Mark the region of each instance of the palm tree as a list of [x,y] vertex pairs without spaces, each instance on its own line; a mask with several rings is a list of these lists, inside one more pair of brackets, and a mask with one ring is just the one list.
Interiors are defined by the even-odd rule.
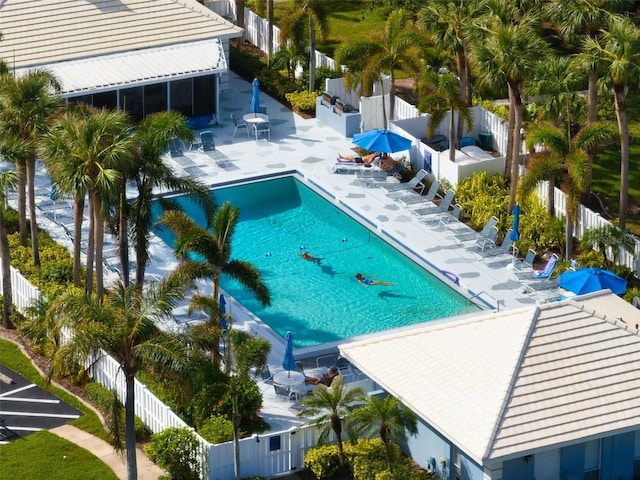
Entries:
[[[472,30],[482,11],[483,2],[478,0],[435,0],[419,10],[416,25],[419,29],[431,33],[431,38],[436,47],[450,51],[455,55],[456,67],[460,85],[460,99],[468,106],[472,106],[472,89],[471,68],[469,58],[473,34]],[[459,130],[458,138],[463,131]]]
[[[148,245],[153,222],[152,205],[155,199],[154,190],[159,189],[189,194],[202,206],[205,212],[212,211],[215,205],[207,187],[192,177],[188,176],[176,176],[173,170],[163,162],[162,154],[168,149],[173,136],[186,140],[193,140],[193,133],[185,122],[185,117],[177,112],[169,111],[156,113],[145,118],[137,127],[133,135],[133,148],[134,162],[122,164],[118,206],[117,210],[119,221],[118,232],[121,269],[121,277],[126,286],[129,282],[128,234],[131,233],[136,255],[136,283],[140,289],[144,282],[145,268],[149,261]],[[126,197],[127,179],[136,183],[137,195],[129,204]],[[178,204],[170,199],[158,198],[164,209],[178,209]]]
[[[231,329],[229,333],[228,346],[228,357],[233,365],[230,381],[231,385],[230,392],[232,403],[234,450],[234,466],[235,480],[241,480],[241,469],[239,441],[240,437],[240,419],[241,415],[238,403],[240,386],[244,383],[252,382],[250,375],[252,367],[258,373],[264,370],[267,364],[267,358],[271,345],[268,340],[252,336],[242,331]],[[229,315],[228,320],[229,328],[231,328],[232,321]]]
[[297,63],[302,63],[306,61],[303,49],[293,41],[289,39],[272,58],[271,65],[275,68],[279,69],[286,68],[289,80],[294,81],[295,79],[295,71]]
[[326,37],[329,28],[328,15],[329,11],[326,2],[322,0],[293,0],[287,12],[284,16],[284,20],[281,29],[281,37],[282,47],[289,39],[296,44],[300,44],[302,40],[302,34],[306,22],[309,39],[309,81],[308,92],[315,92],[316,46],[316,28],[318,28],[323,39]]
[[372,39],[344,44],[336,52],[336,63],[347,65],[348,69],[345,82],[349,88],[360,84],[361,95],[370,95],[376,82],[380,83],[383,100],[384,127],[387,127],[388,121],[385,109],[383,81],[381,75],[388,72],[390,76],[389,95],[390,110],[389,119],[394,120],[395,96],[395,70],[400,68],[410,73],[417,74],[421,69],[418,46],[423,43],[423,38],[412,28],[412,24],[405,10],[397,9],[390,13],[384,28],[381,32],[372,34]]
[[[119,280],[102,300],[95,295],[87,296],[77,289],[70,290],[54,300],[48,314],[59,322],[59,326],[68,326],[73,332],[73,336],[55,351],[52,358],[51,372],[57,374],[70,371],[80,362],[85,364],[90,359],[94,363],[100,359],[102,350],[110,354],[119,364],[126,381],[126,396],[125,405],[127,473],[130,480],[137,478],[134,420],[135,390],[134,385],[135,375],[141,367],[145,366],[158,374],[164,370],[173,371],[184,369],[188,359],[188,353],[192,343],[186,334],[165,333],[157,328],[156,321],[169,317],[176,304],[186,296],[193,283],[178,275],[171,275],[158,284],[149,285],[143,293],[132,285],[125,287]],[[121,446],[118,429],[110,432],[115,446]],[[50,333],[57,336],[57,329]]]
[[354,433],[351,428],[349,423],[351,415],[364,404],[364,392],[361,388],[347,389],[342,382],[336,382],[329,388],[318,388],[310,395],[301,400],[302,408],[298,415],[307,418],[312,418],[310,424],[320,427],[321,431],[318,440],[319,445],[324,443],[331,431],[335,434],[340,457],[340,465],[346,465],[346,460],[343,448],[343,441],[342,436],[344,423],[349,437],[353,437]]
[[[271,304],[271,298],[269,290],[257,268],[249,262],[232,258],[232,239],[239,216],[239,208],[232,206],[230,202],[225,202],[215,213],[209,225],[205,228],[198,225],[187,215],[181,211],[171,210],[164,213],[159,222],[167,226],[177,236],[174,248],[175,254],[182,261],[175,271],[196,279],[211,279],[213,286],[212,298],[215,303],[219,297],[220,279],[223,274],[230,276],[252,291],[262,305],[267,306]],[[208,307],[209,323],[214,326],[220,332],[219,319],[219,309]],[[218,359],[220,354],[217,341],[214,341],[214,355]]]
[[[8,329],[11,325],[11,318],[13,310],[13,302],[11,276],[10,253],[6,223],[6,196],[8,191],[15,189],[17,182],[17,178],[15,170],[2,170],[0,173],[0,258],[2,273],[2,283],[3,309],[2,313],[3,321],[3,326]],[[0,156],[3,156],[7,149],[3,143],[0,143]]]
[[[608,268],[618,260],[621,249],[626,251],[631,254],[634,254],[636,242],[633,235],[612,225],[605,225],[607,226],[586,230],[581,240],[581,246],[586,249],[591,249],[596,248],[602,253],[604,266]],[[610,249],[612,253],[612,262],[609,261],[607,253]]]
[[399,443],[407,438],[406,431],[415,436],[418,432],[416,415],[396,398],[389,395],[381,401],[374,396],[369,398],[366,405],[352,414],[351,419],[353,429],[359,434],[365,434],[370,437],[379,435],[385,446],[387,464],[390,472],[392,471],[393,460],[391,456],[391,443]]
[[621,168],[620,175],[619,227],[624,230],[626,225],[628,205],[629,161],[629,135],[626,104],[627,89],[638,85],[640,77],[640,30],[629,20],[623,17],[615,17],[609,24],[608,30],[603,30],[599,38],[586,38],[583,43],[584,55],[597,59],[607,72],[607,79],[612,87],[620,137]]
[[590,153],[593,157],[602,146],[616,138],[617,134],[614,124],[604,122],[597,122],[586,126],[578,132],[571,142],[567,141],[566,137],[563,131],[556,127],[548,124],[533,125],[527,133],[527,147],[532,148],[537,145],[545,147],[545,151],[536,155],[527,172],[520,183],[519,194],[521,198],[526,197],[536,186],[540,180],[549,180],[547,207],[550,215],[554,214],[553,191],[555,177],[561,177],[563,189],[567,196],[566,235],[565,243],[566,251],[566,258],[570,258],[572,251],[573,227],[577,221],[580,207],[580,201],[584,192],[587,166],[587,157]]
[[[436,129],[448,113],[449,115],[449,160],[455,162],[455,148],[457,144],[455,114],[457,111],[459,118],[459,124],[465,123],[468,129],[472,129],[473,119],[469,106],[461,99],[459,82],[456,76],[451,73],[445,73],[441,75],[437,75],[435,92],[422,96],[418,107],[420,111],[427,112],[431,114],[427,128],[427,138],[431,138],[435,132]],[[419,89],[424,90],[425,86],[421,84]],[[420,80],[428,78],[427,75]]]
[[61,105],[61,101],[57,96],[50,93],[51,90],[57,91],[61,88],[58,80],[50,71],[42,69],[30,70],[26,75],[17,78],[10,75],[4,75],[0,77],[0,136],[12,136],[25,142],[29,148],[24,157],[8,158],[15,163],[18,179],[18,207],[20,240],[22,245],[27,245],[26,218],[26,202],[28,190],[30,229],[33,259],[36,266],[40,265],[35,197],[36,142],[46,132],[48,119]]
[[85,290],[88,295],[93,291],[93,270],[95,258],[96,292],[100,299],[104,293],[103,274],[103,252],[106,206],[116,202],[124,162],[129,161],[133,139],[129,132],[130,126],[126,112],[120,111],[98,110],[92,107],[82,106],[63,113],[54,123],[49,134],[42,139],[41,150],[52,176],[63,192],[73,192],[75,200],[74,223],[74,255],[79,255],[83,212],[84,208],[84,195],[88,192],[89,206],[89,233],[86,264]]
[[475,59],[480,71],[480,79],[483,83],[506,84],[508,88],[509,98],[510,118],[513,113],[513,122],[509,121],[509,132],[511,149],[507,153],[507,163],[510,167],[511,175],[511,186],[508,210],[512,210],[515,203],[519,171],[519,161],[521,140],[520,135],[523,119],[522,89],[525,81],[531,77],[534,66],[544,55],[546,50],[545,45],[535,31],[524,22],[516,24],[506,23],[501,23],[491,30],[491,34],[477,47]]

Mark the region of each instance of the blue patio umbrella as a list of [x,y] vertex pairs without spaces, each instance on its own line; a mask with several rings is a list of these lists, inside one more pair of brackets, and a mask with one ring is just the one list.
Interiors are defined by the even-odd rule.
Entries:
[[260,91],[259,89],[260,83],[258,79],[254,78],[252,85],[252,89],[251,110],[255,114],[260,113],[260,102],[259,95]]
[[294,355],[293,354],[293,337],[292,332],[288,331],[285,336],[285,351],[283,360],[282,367],[290,373],[290,372],[296,368]]
[[609,289],[615,294],[620,295],[626,292],[627,282],[628,281],[607,270],[593,267],[594,268],[585,268],[574,271],[566,271],[560,275],[559,286],[578,295],[599,291],[605,289]]
[[398,134],[385,129],[377,129],[355,134],[353,137],[353,143],[358,146],[369,151],[376,151],[384,153],[393,153],[410,149],[412,141]]
[[512,210],[512,214],[514,215],[511,232],[510,238],[513,242],[517,242],[519,239],[519,219],[521,211],[519,204],[516,204]]
[[219,299],[220,314],[219,321],[220,325],[226,332],[228,329],[228,325],[226,321],[226,300],[223,294],[219,294]]

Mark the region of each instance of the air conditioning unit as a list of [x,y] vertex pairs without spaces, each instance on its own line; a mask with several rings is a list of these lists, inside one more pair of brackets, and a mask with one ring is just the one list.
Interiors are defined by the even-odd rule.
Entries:
[[326,106],[327,107],[331,106],[335,104],[339,97],[332,94],[333,93],[327,92],[323,92],[321,101],[322,105]]

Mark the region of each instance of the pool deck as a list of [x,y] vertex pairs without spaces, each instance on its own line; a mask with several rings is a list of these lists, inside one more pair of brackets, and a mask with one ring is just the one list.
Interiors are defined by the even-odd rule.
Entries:
[[[296,172],[307,181],[315,185],[384,238],[391,239],[413,258],[430,264],[431,268],[451,272],[458,277],[462,289],[478,296],[484,304],[501,310],[515,308],[547,300],[548,291],[533,295],[524,294],[521,286],[513,277],[508,258],[498,262],[483,259],[475,247],[471,229],[459,223],[447,229],[435,222],[425,223],[400,202],[390,197],[380,188],[358,182],[354,174],[338,174],[331,171],[338,153],[349,154],[353,145],[350,138],[346,138],[315,119],[304,119],[265,95],[261,95],[261,105],[266,106],[271,123],[271,139],[249,137],[244,129],[239,129],[235,136],[231,113],[240,118],[249,111],[252,89],[249,83],[234,75],[231,84],[236,88],[221,94],[219,124],[205,128],[214,134],[215,151],[185,150],[182,157],[165,156],[178,173],[190,173],[202,182],[213,187],[254,178]],[[54,237],[70,244],[70,240],[62,225],[72,226],[72,213],[67,202],[52,202],[50,198],[50,180],[42,168],[37,175],[37,201],[44,215],[39,221]],[[258,321],[231,299],[230,305],[235,325],[268,337],[273,345],[269,358],[271,372],[280,369],[284,348],[282,340],[260,326]],[[271,386],[260,383],[266,400],[262,413],[276,428],[294,424],[296,411],[286,400],[276,400]],[[150,246],[151,260],[147,273],[153,278],[161,276],[172,270],[177,263],[170,249],[159,238],[153,238]],[[104,254],[109,264],[117,265],[117,257],[114,249]],[[321,350],[314,352],[297,352],[299,357],[323,354]],[[115,278],[116,273],[111,272],[110,280]]]

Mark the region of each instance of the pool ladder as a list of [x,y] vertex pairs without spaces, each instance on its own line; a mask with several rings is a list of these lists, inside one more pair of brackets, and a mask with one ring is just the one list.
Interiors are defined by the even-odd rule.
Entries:
[[[467,298],[471,304],[471,299],[472,301],[475,297],[476,298],[480,299],[480,295],[485,295],[491,299],[495,301],[496,311],[499,312],[500,310],[500,304],[499,300],[485,291],[483,290]],[[489,303],[487,302],[485,301],[485,303]]]

